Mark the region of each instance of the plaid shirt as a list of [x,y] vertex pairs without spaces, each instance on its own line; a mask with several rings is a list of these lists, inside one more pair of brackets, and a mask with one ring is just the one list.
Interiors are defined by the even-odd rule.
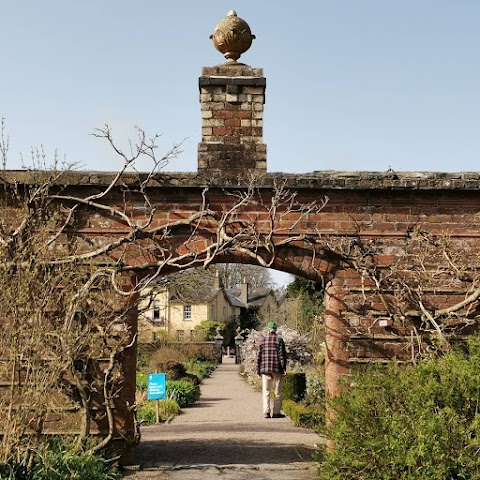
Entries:
[[277,335],[275,331],[271,331],[268,335],[262,338],[257,358],[257,374],[268,374],[274,372],[282,373],[286,372],[286,366],[287,360],[285,344],[282,338]]

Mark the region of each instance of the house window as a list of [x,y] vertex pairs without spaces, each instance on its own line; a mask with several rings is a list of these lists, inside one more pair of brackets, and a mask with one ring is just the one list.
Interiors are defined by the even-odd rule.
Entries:
[[183,342],[185,339],[185,334],[184,330],[177,330],[177,340]]
[[159,300],[155,300],[153,303],[153,311],[152,320],[155,322],[159,322],[161,319],[161,303]]
[[213,303],[210,307],[210,320],[214,321],[216,320],[215,315],[215,306]]
[[183,317],[184,321],[189,321],[192,319],[191,310],[191,305],[184,305],[183,310]]

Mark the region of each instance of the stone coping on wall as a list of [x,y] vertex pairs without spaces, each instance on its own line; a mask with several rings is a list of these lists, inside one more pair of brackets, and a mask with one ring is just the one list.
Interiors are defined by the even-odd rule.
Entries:
[[[292,173],[274,172],[265,174],[256,180],[257,187],[269,188],[280,182],[284,183],[287,188],[312,189],[387,190],[476,190],[480,189],[480,172],[377,172],[365,171],[349,172],[328,170],[297,174]],[[241,187],[246,185],[245,180],[210,175],[206,172],[161,172],[151,177],[148,182],[148,186],[177,187]],[[67,186],[108,185],[116,176],[116,172],[82,171],[64,173],[58,179],[56,183]],[[0,183],[37,184],[47,176],[46,172],[34,172],[22,170],[7,170],[0,173]],[[147,178],[147,173],[132,173],[128,172],[123,174],[120,183],[127,185],[135,185]]]

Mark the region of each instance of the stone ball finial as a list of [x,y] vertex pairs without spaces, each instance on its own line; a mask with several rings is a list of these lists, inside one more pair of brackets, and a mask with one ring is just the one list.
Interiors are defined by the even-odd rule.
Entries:
[[235,63],[242,54],[249,49],[255,36],[251,32],[249,25],[243,19],[239,18],[234,10],[230,10],[224,19],[221,20],[216,26],[214,32],[210,37],[213,41],[215,48],[223,53],[228,62]]

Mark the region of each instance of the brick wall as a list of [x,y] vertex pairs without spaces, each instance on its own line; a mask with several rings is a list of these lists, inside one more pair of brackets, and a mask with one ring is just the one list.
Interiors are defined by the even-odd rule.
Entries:
[[[399,258],[405,256],[412,231],[419,227],[429,232],[447,235],[457,252],[468,251],[472,254],[472,268],[478,268],[476,261],[480,248],[480,174],[429,174],[407,173],[393,177],[383,173],[362,173],[318,172],[303,175],[266,174],[257,183],[258,190],[264,201],[237,213],[237,218],[257,222],[259,231],[267,232],[268,224],[265,220],[265,210],[271,197],[273,185],[281,180],[297,194],[297,199],[304,204],[328,196],[328,202],[324,208],[301,219],[295,211],[278,218],[283,230],[272,239],[277,246],[272,267],[326,284],[326,375],[328,392],[333,395],[338,391],[340,379],[349,373],[353,365],[375,362],[384,362],[395,358],[408,361],[419,344],[411,342],[412,326],[408,318],[382,324],[379,320],[386,318],[385,308],[367,280],[333,253],[311,239],[328,238],[332,244],[356,241],[375,244],[374,260],[379,270],[386,269]],[[234,200],[228,193],[239,190],[238,182],[231,188],[229,178],[213,178],[208,171],[195,173],[163,174],[150,179],[148,193],[157,210],[152,225],[163,225],[172,220],[184,219],[199,209],[204,197],[212,211],[221,212],[229,208]],[[112,219],[109,215],[85,210],[75,233],[88,237],[89,241],[101,243],[126,233],[125,225]],[[201,230],[193,238],[189,229],[171,231],[171,236],[158,242],[168,253],[183,252],[208,245],[216,239],[216,231]],[[99,189],[111,180],[111,175],[84,172],[72,175],[66,188],[80,196]],[[140,220],[145,217],[142,196],[114,189],[105,201],[110,204],[127,204],[128,217]],[[439,282],[431,293],[438,305],[448,305],[464,296],[463,286]],[[126,350],[123,360],[126,382],[123,393],[131,402],[135,387],[135,350]],[[118,408],[118,429],[129,437],[133,436],[133,421],[129,410]],[[240,252],[227,249],[213,261],[248,263],[252,260]],[[129,249],[128,257],[131,264],[145,260],[144,240],[140,238]],[[8,179],[20,183],[28,180],[28,172],[6,172]],[[138,185],[139,176],[126,174],[121,183],[133,186]],[[281,244],[288,235],[306,235],[307,239]],[[132,329],[136,332],[136,318],[131,317]],[[170,273],[175,268],[167,266],[163,273]],[[211,186],[205,195],[203,186],[207,184]],[[270,252],[258,252],[267,258]]]

